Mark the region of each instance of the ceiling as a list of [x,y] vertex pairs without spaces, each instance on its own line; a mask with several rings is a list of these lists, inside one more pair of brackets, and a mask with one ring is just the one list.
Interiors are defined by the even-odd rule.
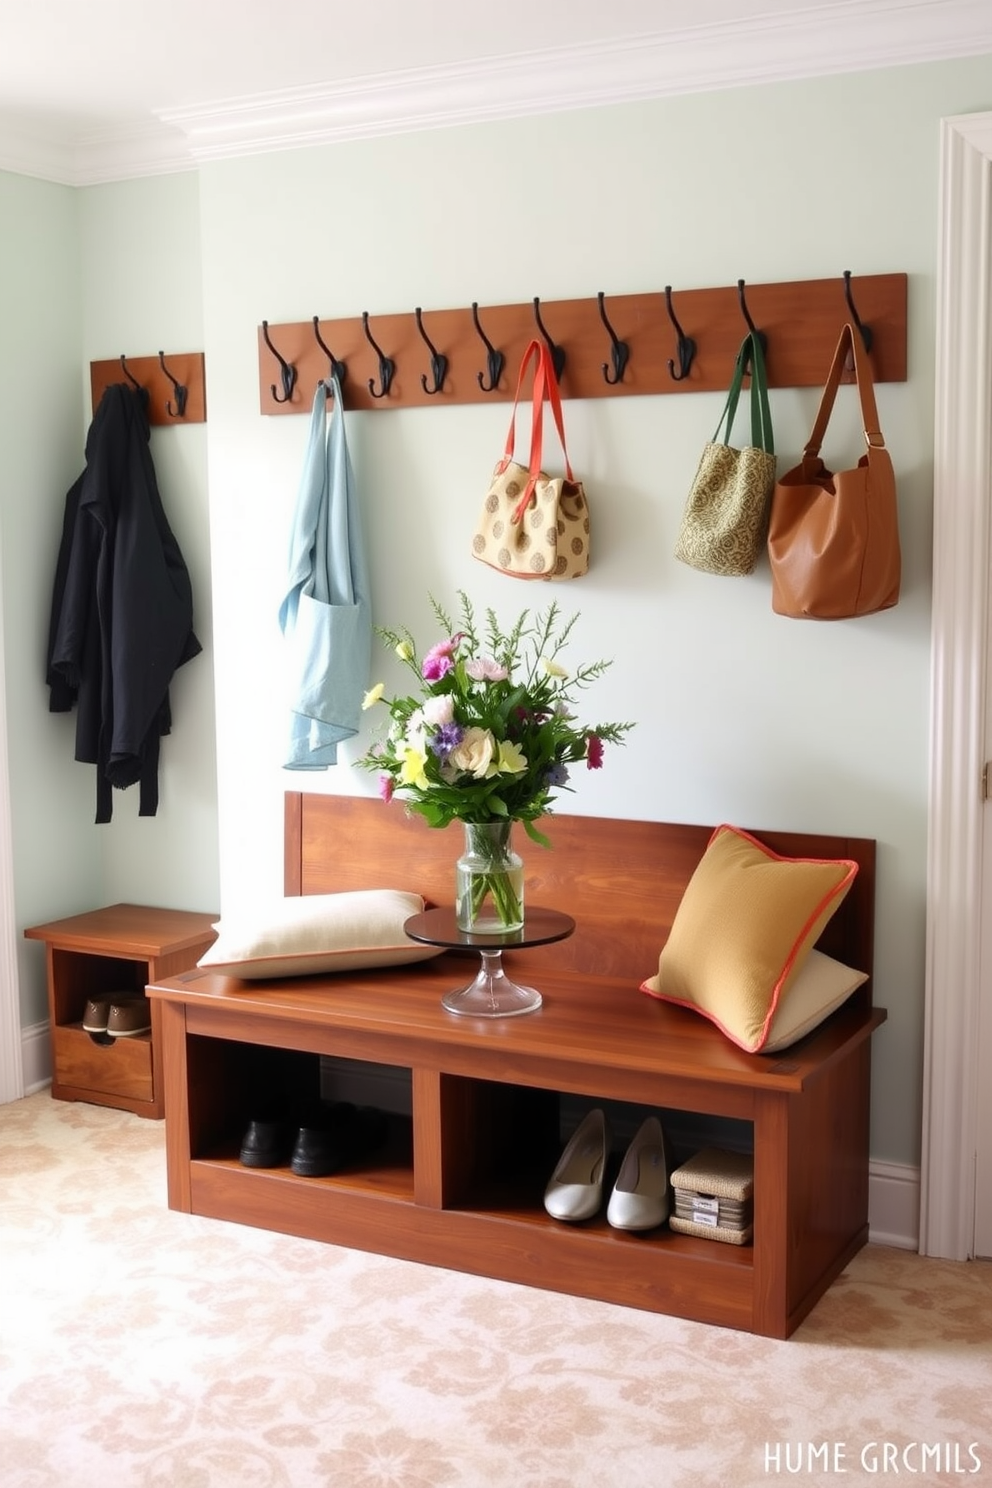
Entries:
[[75,185],[190,168],[199,162],[281,148],[843,71],[992,53],[991,0],[608,0],[380,0],[348,5],[335,0],[55,0],[0,0],[0,168]]

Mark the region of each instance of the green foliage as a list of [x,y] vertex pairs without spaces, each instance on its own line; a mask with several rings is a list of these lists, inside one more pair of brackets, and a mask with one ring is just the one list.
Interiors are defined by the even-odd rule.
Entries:
[[454,820],[474,822],[521,820],[532,840],[548,845],[534,822],[552,809],[555,791],[568,790],[569,766],[584,762],[591,769],[600,768],[604,744],[623,744],[633,722],[580,724],[575,713],[576,695],[601,677],[612,663],[598,660],[567,672],[559,659],[579,616],[563,621],[557,602],[538,615],[525,610],[505,633],[491,608],[480,626],[469,598],[461,591],[457,622],[431,597],[432,608],[444,638],[420,657],[411,631],[378,628],[379,636],[417,677],[417,693],[386,700],[382,683],[367,693],[363,707],[386,706],[390,719],[388,729],[358,763],[380,774],[380,791],[387,800],[396,794],[432,826],[444,827]]

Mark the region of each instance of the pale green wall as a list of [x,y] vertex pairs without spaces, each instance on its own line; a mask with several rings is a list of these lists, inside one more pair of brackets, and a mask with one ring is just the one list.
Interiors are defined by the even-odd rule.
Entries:
[[[155,818],[139,818],[137,791],[115,792],[113,823],[99,828],[104,864],[104,891],[107,902],[120,900],[210,911],[218,908],[217,811],[209,515],[206,475],[207,424],[152,427],[151,449],[164,506],[190,572],[194,599],[194,628],[204,650],[176,672],[170,690],[173,730],[162,742],[159,776],[160,802]],[[103,186],[80,192],[80,260],[83,283],[82,364],[88,378],[89,361],[118,356],[197,351],[204,345],[199,218],[199,186],[195,172]]]
[[77,246],[78,195],[70,189],[0,172],[0,449],[3,453],[0,499],[5,690],[22,1023],[29,1025],[45,1016],[43,956],[19,937],[24,925],[52,916],[53,906],[69,911],[92,902],[92,893],[102,893],[99,848],[86,828],[89,798],[81,767],[71,767],[72,726],[64,716],[48,714],[44,662],[54,561],[62,523],[62,498],[79,455],[79,330],[81,295]]
[[[505,434],[506,404],[351,415],[347,426],[367,518],[376,620],[426,633],[429,591],[449,599],[460,586],[506,615],[553,598],[581,613],[573,654],[616,658],[594,701],[598,716],[639,718],[631,744],[561,804],[579,812],[854,833],[879,839],[877,997],[891,1015],[876,1039],[872,1153],[878,1160],[919,1161],[925,884],[935,250],[939,118],[992,107],[992,59],[986,58],[286,152],[206,166],[199,173],[80,191],[75,259],[81,270],[79,360],[203,341],[207,356],[209,422],[204,430],[169,431],[155,446],[165,496],[196,579],[207,654],[188,669],[168,750],[161,820],[146,824],[116,812],[100,844],[107,896],[141,896],[208,907],[219,884],[227,905],[249,890],[281,891],[281,801],[287,787],[370,792],[372,781],[343,764],[324,775],[293,776],[282,769],[284,666],[276,618],[307,420],[259,415],[256,328],[270,322],[469,305],[726,284],[837,276],[902,271],[909,273],[909,381],[879,388],[880,415],[897,463],[904,556],[904,595],[896,610],[853,623],[808,625],[772,615],[767,571],[734,582],[693,573],[670,556],[697,455],[719,416],[720,397],[604,399],[566,405],[570,452],[593,504],[595,556],[591,574],[566,590],[535,591],[499,577],[467,556],[474,516]],[[796,457],[816,406],[814,390],[775,392],[773,411],[783,466]],[[843,391],[825,453],[836,462],[859,453],[852,394]],[[216,670],[218,785],[213,782],[209,666]],[[89,777],[72,802],[72,818],[89,820]],[[69,745],[60,741],[47,777],[64,776]],[[45,491],[47,540],[63,495]],[[32,734],[50,739],[48,715],[33,717]],[[46,915],[73,909],[53,896]]]
[[[891,1015],[876,1040],[872,1155],[895,1161],[918,1161],[924,960],[935,243],[939,117],[992,104],[990,58],[351,143],[209,165],[201,171],[204,305],[211,405],[209,452],[215,595],[222,904],[233,903],[257,883],[279,892],[282,792],[300,781],[280,768],[286,714],[251,702],[277,696],[284,667],[276,615],[307,420],[259,416],[256,329],[261,322],[523,301],[683,287],[837,276],[840,313],[843,271],[909,273],[909,381],[879,388],[880,414],[898,467],[905,581],[901,604],[890,613],[830,626],[789,621],[771,614],[768,571],[734,582],[693,573],[671,557],[679,517],[701,447],[717,423],[720,397],[602,399],[566,405],[570,453],[591,497],[595,554],[591,574],[566,590],[539,593],[501,577],[469,558],[471,527],[506,430],[506,404],[352,415],[348,427],[367,520],[376,619],[426,633],[429,591],[449,600],[461,585],[505,616],[553,597],[581,611],[574,656],[614,656],[616,665],[596,693],[596,714],[640,720],[629,746],[563,804],[586,813],[846,832],[879,839],[877,997]],[[816,405],[815,391],[775,393],[776,440],[785,464],[798,457]],[[852,392],[844,390],[825,453],[853,460],[861,453]],[[305,780],[307,788],[370,793],[374,782],[344,766]]]
[[[3,596],[17,936],[30,924],[123,900],[211,910],[219,903],[211,630],[209,517],[206,489],[206,425],[152,431],[152,450],[163,500],[193,578],[196,628],[205,652],[178,672],[172,686],[173,732],[162,744],[159,812],[155,818],[138,818],[138,791],[115,792],[112,824],[95,825],[95,772],[73,760],[75,714],[49,714],[44,668],[53,580],[67,490],[83,468],[85,436],[90,419],[89,362],[107,357],[200,349],[203,344],[197,178],[186,174],[78,191],[0,173],[0,321],[5,349],[0,372],[0,436],[5,455],[0,503],[3,549]],[[44,952],[37,943],[20,942],[21,1016],[25,1028],[45,1018]]]

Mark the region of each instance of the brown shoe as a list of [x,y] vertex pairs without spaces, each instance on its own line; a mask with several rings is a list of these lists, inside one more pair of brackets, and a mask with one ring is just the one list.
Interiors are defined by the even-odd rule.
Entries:
[[108,1016],[106,1032],[111,1037],[133,1037],[148,1033],[151,1027],[150,1008],[146,998],[138,996],[124,1000],[116,1000],[111,1004]]
[[85,1006],[82,1023],[83,1030],[91,1034],[106,1034],[110,1009],[115,999],[111,996],[89,998]]

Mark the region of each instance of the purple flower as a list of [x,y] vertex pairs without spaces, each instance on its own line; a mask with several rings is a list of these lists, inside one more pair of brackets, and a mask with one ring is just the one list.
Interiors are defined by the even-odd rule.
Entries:
[[547,788],[561,787],[567,782],[569,774],[566,766],[563,763],[557,762],[550,766],[545,779],[545,784]]
[[392,800],[394,789],[394,784],[391,776],[384,774],[379,777],[379,796],[387,803]]
[[446,761],[451,753],[462,741],[464,737],[464,728],[455,721],[442,726],[429,741],[429,747],[441,762]]

